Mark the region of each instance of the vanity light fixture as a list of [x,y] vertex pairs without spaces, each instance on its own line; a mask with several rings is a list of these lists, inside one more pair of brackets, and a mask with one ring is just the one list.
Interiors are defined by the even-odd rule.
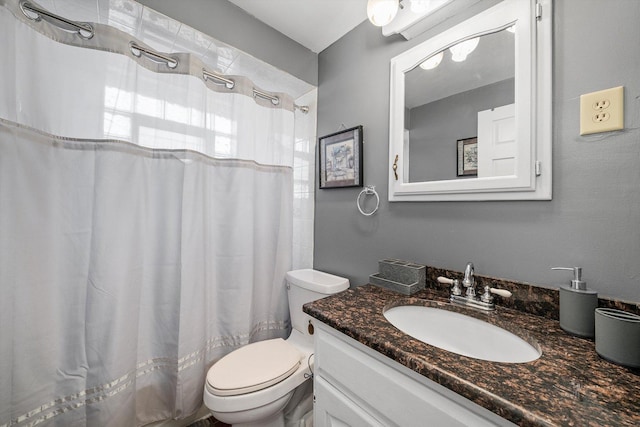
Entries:
[[411,12],[417,15],[421,16],[425,16],[435,10],[442,6],[451,0],[410,0],[410,8]]
[[420,14],[426,11],[430,8],[431,0],[410,0],[410,11],[416,14]]
[[466,40],[453,46],[449,49],[452,54],[452,60],[456,62],[461,62],[465,60],[470,53],[474,51],[477,46],[479,42],[479,38],[478,37]]
[[367,7],[367,14],[368,18],[373,25],[382,27],[390,23],[395,17],[398,11],[400,0],[368,0]]
[[420,68],[424,69],[425,70],[430,70],[436,68],[441,62],[444,56],[444,52],[440,52],[432,56],[420,64]]

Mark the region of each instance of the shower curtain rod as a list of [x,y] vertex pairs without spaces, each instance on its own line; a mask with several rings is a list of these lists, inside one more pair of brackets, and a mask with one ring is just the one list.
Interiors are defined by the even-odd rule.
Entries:
[[[235,86],[235,81],[220,75],[210,72],[203,68],[203,78],[205,81],[209,79],[216,80],[219,82],[216,84],[223,84],[229,89],[233,89]],[[278,105],[280,101],[279,97],[275,96],[259,90],[253,87],[253,97],[260,97],[264,99],[270,100],[274,105]],[[294,108],[299,110],[306,115],[309,111],[309,106],[300,106],[294,103]]]
[[[41,16],[45,16],[51,19],[51,23],[59,27],[64,30],[69,30],[56,23],[60,22],[67,25],[75,29],[75,33],[87,40],[93,37],[95,33],[93,26],[88,23],[72,21],[43,9],[23,0],[19,4],[20,9],[27,18],[36,22],[42,20]],[[143,54],[155,61],[164,62],[168,68],[173,69],[177,68],[178,64],[178,59],[165,55],[153,50],[139,45],[132,40],[129,44],[131,52],[134,56],[139,58]],[[207,81],[209,79],[216,80],[224,84],[226,88],[230,90],[235,87],[235,81],[226,77],[213,73],[203,69],[203,80]],[[273,105],[277,105],[281,102],[279,97],[253,88],[253,98],[259,97],[271,101]],[[300,106],[294,103],[293,107],[306,115],[309,111],[309,106]],[[27,12],[32,12],[38,16],[34,17]],[[85,35],[83,31],[90,34]]]

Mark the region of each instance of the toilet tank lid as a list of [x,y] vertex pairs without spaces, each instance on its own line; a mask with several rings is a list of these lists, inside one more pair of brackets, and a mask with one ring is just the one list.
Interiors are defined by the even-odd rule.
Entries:
[[301,269],[287,272],[286,277],[287,281],[300,287],[311,291],[323,294],[333,294],[349,288],[349,281],[348,279],[313,269]]

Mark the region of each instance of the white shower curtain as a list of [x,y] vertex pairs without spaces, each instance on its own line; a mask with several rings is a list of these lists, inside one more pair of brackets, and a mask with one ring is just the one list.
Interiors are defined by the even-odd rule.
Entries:
[[237,77],[238,87],[233,91],[218,89],[193,74],[194,64],[201,66],[191,55],[181,55],[180,74],[161,71],[163,66],[122,53],[127,50],[109,47],[124,36],[117,31],[97,25],[92,48],[69,45],[78,36],[61,31],[49,22],[33,22],[20,15],[17,1],[1,0],[0,5],[0,195],[0,427],[17,425],[94,426],[130,426],[190,415],[200,407],[206,370],[213,362],[236,347],[252,341],[286,335],[290,329],[283,275],[292,267],[294,110],[292,101],[279,93],[280,105],[248,96],[249,79]]

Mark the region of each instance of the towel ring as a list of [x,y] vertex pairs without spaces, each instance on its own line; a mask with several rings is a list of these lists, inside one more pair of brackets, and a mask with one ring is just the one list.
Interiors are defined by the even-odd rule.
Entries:
[[[357,205],[358,209],[362,215],[366,216],[370,216],[374,214],[378,210],[380,201],[379,195],[375,190],[375,186],[366,186],[359,194],[357,198]],[[376,198],[376,205],[374,209],[370,212],[365,212],[360,205],[360,200],[362,195],[374,195]]]

